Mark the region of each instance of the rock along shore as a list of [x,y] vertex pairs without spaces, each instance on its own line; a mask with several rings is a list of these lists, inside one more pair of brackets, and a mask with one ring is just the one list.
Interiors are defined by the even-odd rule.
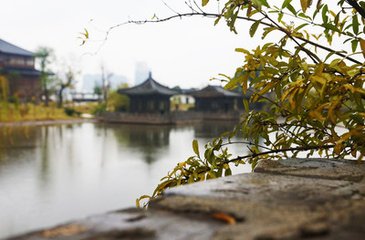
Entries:
[[290,159],[279,161],[261,161],[253,173],[237,175],[184,186],[169,190],[164,196],[152,202],[148,210],[128,209],[112,212],[83,219],[49,229],[45,229],[9,239],[14,240],[33,239],[82,240],[137,239],[243,239],[267,240],[275,239],[365,239],[365,164],[354,161],[315,159]]

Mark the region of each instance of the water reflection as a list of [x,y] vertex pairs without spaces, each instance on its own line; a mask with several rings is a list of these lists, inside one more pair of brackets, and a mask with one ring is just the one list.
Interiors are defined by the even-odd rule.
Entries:
[[[114,129],[115,137],[120,144],[120,146],[127,147],[134,151],[143,153],[143,158],[146,163],[150,164],[158,160],[161,155],[165,152],[169,145],[170,141],[170,132],[173,128],[169,126],[143,126],[143,125],[132,128],[126,125],[122,125]],[[109,126],[103,126],[106,127],[111,127]]]
[[[0,128],[0,238],[14,234],[98,213],[133,206],[136,198],[142,194],[151,193],[161,177],[174,167],[176,163],[184,160],[193,154],[191,147],[192,139],[197,138],[203,145],[208,138],[215,136],[222,131],[228,131],[232,126],[216,123],[207,123],[202,125],[178,127],[168,126],[114,125],[85,123],[81,124],[35,127]],[[240,171],[249,171],[249,165]],[[241,149],[231,149],[234,153]]]
[[201,123],[194,125],[194,129],[195,137],[198,138],[204,138],[211,139],[221,135],[222,133],[229,132],[233,131],[234,127],[236,126],[237,122],[227,121],[211,121],[207,122]]

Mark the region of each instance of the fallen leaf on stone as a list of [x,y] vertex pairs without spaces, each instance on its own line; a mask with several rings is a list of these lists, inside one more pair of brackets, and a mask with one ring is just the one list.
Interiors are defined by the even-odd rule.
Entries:
[[225,213],[216,213],[211,216],[214,218],[220,220],[228,224],[236,224],[236,219],[233,217]]
[[42,237],[49,238],[64,236],[70,236],[85,232],[86,230],[86,228],[80,225],[72,224],[73,225],[69,225],[53,228],[54,229],[45,230],[41,233]]

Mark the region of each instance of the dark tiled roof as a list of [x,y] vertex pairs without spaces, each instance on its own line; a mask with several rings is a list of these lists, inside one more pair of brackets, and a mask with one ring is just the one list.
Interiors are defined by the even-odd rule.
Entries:
[[219,86],[214,86],[208,85],[208,86],[200,90],[193,92],[189,93],[194,97],[202,98],[221,97],[243,97],[243,95],[237,92],[234,92],[226,90],[223,87]]
[[19,47],[12,44],[1,39],[0,40],[0,52],[11,54],[26,56],[33,56],[35,55],[31,52]]
[[196,88],[191,88],[189,89],[182,89],[180,90],[180,94],[190,95],[195,92],[199,90]]
[[10,68],[5,68],[1,69],[0,67],[0,73],[3,72],[7,73],[8,74],[13,74],[11,73],[18,74],[32,76],[40,76],[40,71],[33,69],[26,69]]
[[131,88],[121,89],[118,90],[118,93],[122,94],[131,95],[155,95],[153,94],[160,95],[167,95],[169,96],[178,94],[179,92],[162,85],[153,79],[150,74],[148,79],[139,85],[136,86]]

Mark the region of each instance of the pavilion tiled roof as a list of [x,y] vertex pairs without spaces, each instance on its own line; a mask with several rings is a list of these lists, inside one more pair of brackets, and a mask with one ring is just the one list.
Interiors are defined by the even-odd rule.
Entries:
[[216,86],[208,85],[208,86],[200,90],[189,93],[194,97],[203,98],[222,97],[231,97],[236,98],[243,97],[243,95],[238,92],[235,92],[227,90],[220,86]]
[[124,89],[120,89],[119,88],[118,93],[123,94],[130,95],[128,96],[139,95],[152,95],[156,94],[157,95],[165,95],[170,96],[178,94],[179,92],[162,85],[156,81],[152,78],[151,74],[150,74],[148,79],[139,85],[138,85],[134,87]]
[[3,53],[19,55],[32,57],[35,54],[29,51],[19,47],[1,39],[0,40],[0,54],[1,52]]

